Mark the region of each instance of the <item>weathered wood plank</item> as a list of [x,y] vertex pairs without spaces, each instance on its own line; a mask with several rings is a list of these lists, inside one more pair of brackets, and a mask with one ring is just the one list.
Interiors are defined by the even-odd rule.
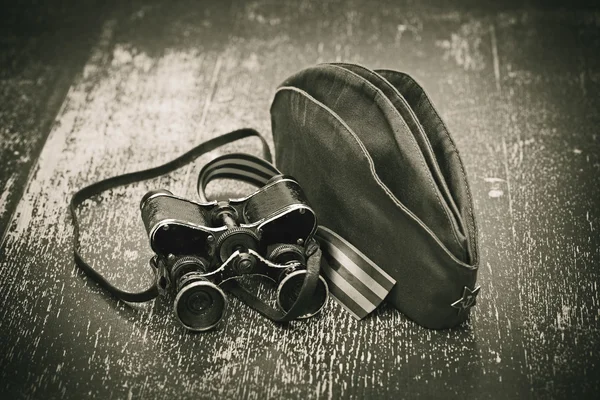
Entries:
[[[76,73],[85,63],[89,49],[101,24],[104,6],[88,0],[76,2],[68,0],[48,5],[25,1],[3,7],[0,17],[0,239],[4,236],[31,169],[37,159],[57,112]],[[73,31],[81,32],[73,38]]]
[[[169,5],[158,2],[119,12],[107,20],[83,72],[70,89],[2,244],[0,269],[0,391],[9,397],[188,398],[239,398],[544,397],[591,396],[600,388],[598,311],[599,219],[598,83],[599,13],[511,9],[500,13],[484,8],[474,11],[446,4],[369,6],[366,2],[254,2],[247,4]],[[72,191],[106,176],[159,164],[210,137],[245,125],[269,132],[268,106],[277,83],[302,67],[334,59],[408,71],[423,83],[447,120],[470,174],[481,233],[482,259],[480,299],[468,326],[448,332],[422,329],[386,305],[365,321],[356,322],[331,301],[322,316],[283,328],[268,322],[234,299],[226,325],[214,333],[188,335],[175,323],[167,300],[133,308],[109,298],[74,269],[70,252],[71,229],[65,206]],[[127,287],[143,286],[149,250],[138,213],[138,201],[146,190],[163,186],[178,194],[193,197],[196,172],[213,154],[170,176],[114,191],[86,208],[84,245],[101,270]],[[257,144],[249,140],[225,148],[257,153]],[[241,193],[238,187],[226,183],[212,187],[215,192]]]

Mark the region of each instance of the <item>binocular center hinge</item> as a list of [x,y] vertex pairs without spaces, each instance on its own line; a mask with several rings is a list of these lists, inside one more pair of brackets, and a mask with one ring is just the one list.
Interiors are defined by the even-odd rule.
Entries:
[[215,225],[224,225],[230,228],[234,227],[239,225],[237,221],[238,221],[239,217],[237,210],[228,202],[224,201],[218,203],[216,208],[212,212],[212,220]]
[[218,239],[216,244],[216,248],[219,253],[221,261],[224,262],[234,253],[239,250],[243,253],[246,253],[248,249],[252,249],[256,250],[258,247],[259,239],[252,229],[241,227],[232,227],[223,233]]

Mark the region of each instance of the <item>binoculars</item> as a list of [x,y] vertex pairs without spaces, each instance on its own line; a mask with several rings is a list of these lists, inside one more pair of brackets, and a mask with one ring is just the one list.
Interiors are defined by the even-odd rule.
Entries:
[[[308,259],[311,255],[309,250],[317,225],[317,220],[299,184],[292,178],[280,175],[272,178],[256,192],[244,198],[225,201],[195,202],[174,195],[166,190],[150,191],[143,196],[140,206],[142,218],[154,253],[150,263],[158,272],[157,285],[161,293],[174,295],[174,313],[184,327],[193,331],[204,331],[215,327],[221,320],[226,310],[228,301],[224,289],[228,282],[249,275],[261,275],[277,283],[276,302],[281,311],[288,311],[295,303],[307,273],[306,267]],[[329,293],[326,281],[319,276],[314,293],[302,308],[301,318],[307,318],[319,312],[326,302]]]

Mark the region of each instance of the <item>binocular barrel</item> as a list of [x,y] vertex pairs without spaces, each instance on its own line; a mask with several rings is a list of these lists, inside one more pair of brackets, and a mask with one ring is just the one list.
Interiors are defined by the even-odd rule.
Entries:
[[[298,297],[307,273],[306,269],[299,269],[283,276],[278,286],[276,297],[277,305],[284,311],[289,311]],[[308,301],[303,307],[303,312],[298,318],[302,319],[311,317],[319,313],[326,303],[329,293],[327,283],[320,275],[313,295],[309,297]]]
[[190,256],[179,257],[171,256],[160,261],[163,274],[168,276],[168,281],[172,282],[172,286],[175,290],[174,311],[175,315],[184,327],[193,331],[205,331],[215,327],[222,318],[226,310],[227,304],[227,297],[221,288],[205,276],[208,271],[209,265],[208,261],[202,257]]
[[[172,266],[167,268],[170,272],[170,279],[175,290],[174,312],[177,318],[186,329],[193,331],[206,331],[216,326],[225,315],[228,303],[227,297],[223,290],[218,286],[219,280],[218,275],[205,275],[205,263],[201,258],[186,256],[175,261],[171,260]],[[286,312],[290,310],[298,297],[307,273],[304,265],[291,260],[287,264],[295,263],[296,267],[285,268],[284,264],[280,268],[264,267],[270,269],[261,274],[274,280],[277,285],[276,294],[276,302],[279,308]],[[308,318],[320,312],[328,299],[328,286],[320,275],[313,293],[302,307],[302,313],[298,318]],[[245,259],[239,255],[234,261]],[[289,252],[282,255],[289,257]]]
[[[289,311],[292,307],[298,297],[308,271],[304,268],[295,268],[291,269],[286,269],[275,278],[278,285],[276,296],[277,305],[284,311]],[[284,245],[274,246],[269,252],[269,260],[280,265],[290,265],[294,263],[299,263],[304,267],[306,264],[306,258],[302,247],[298,245],[294,245],[282,244]],[[314,293],[308,298],[307,302],[303,307],[303,313],[298,318],[307,318],[316,314],[322,309],[326,302],[329,293],[327,284],[320,275]]]

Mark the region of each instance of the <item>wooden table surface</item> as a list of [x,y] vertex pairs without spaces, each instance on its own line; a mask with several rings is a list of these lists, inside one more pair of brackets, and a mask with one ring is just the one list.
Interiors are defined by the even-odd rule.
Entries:
[[[600,388],[600,130],[600,11],[568,1],[567,6],[512,2],[314,1],[136,1],[128,5],[70,0],[46,6],[34,2],[3,6],[0,54],[0,398],[208,398],[477,398],[594,398]],[[200,142],[237,128],[254,127],[270,137],[269,106],[278,83],[303,67],[326,61],[344,61],[408,72],[423,84],[450,127],[469,174],[480,231],[481,263],[479,280],[482,290],[469,322],[458,329],[439,331],[423,329],[386,304],[364,321],[356,321],[331,300],[321,316],[284,327],[267,321],[234,298],[226,323],[216,332],[189,335],[175,322],[168,299],[133,307],[109,297],[73,266],[72,227],[66,204],[75,190],[105,177],[153,166],[171,159]],[[196,172],[211,156],[233,150],[258,153],[258,144],[250,139],[202,157],[195,165],[162,178],[115,190],[84,207],[84,249],[100,270],[127,288],[140,288],[149,280],[145,264],[151,254],[137,208],[146,190],[162,187],[193,198]],[[236,185],[212,185],[212,193],[243,192]]]

